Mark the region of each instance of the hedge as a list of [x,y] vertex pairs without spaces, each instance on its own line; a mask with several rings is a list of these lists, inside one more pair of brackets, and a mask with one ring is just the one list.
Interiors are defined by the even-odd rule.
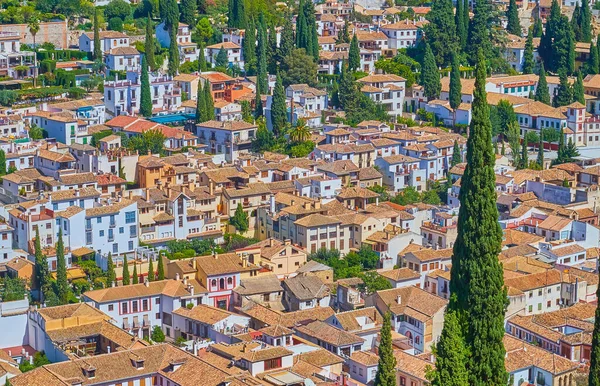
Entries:
[[87,53],[82,51],[74,50],[47,50],[37,52],[37,56],[38,60],[45,60],[50,59],[58,61],[62,61],[79,60],[87,59]]

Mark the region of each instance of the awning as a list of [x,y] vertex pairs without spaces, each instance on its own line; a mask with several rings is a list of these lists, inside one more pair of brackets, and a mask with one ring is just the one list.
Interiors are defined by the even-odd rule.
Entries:
[[72,256],[76,257],[80,257],[96,252],[92,249],[87,247],[81,247],[76,249],[71,252]]

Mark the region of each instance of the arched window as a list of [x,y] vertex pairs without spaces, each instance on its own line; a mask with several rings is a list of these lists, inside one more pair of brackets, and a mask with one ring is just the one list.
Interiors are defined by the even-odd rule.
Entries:
[[224,278],[221,278],[220,281],[220,289],[225,289],[225,282]]
[[420,344],[420,336],[416,335],[418,336],[415,336],[415,344],[418,344],[416,345]]
[[233,281],[231,277],[230,276],[227,280],[227,284],[230,285],[234,284],[233,283]]
[[218,287],[217,286],[217,281],[216,279],[212,279],[211,283],[211,287],[214,288]]

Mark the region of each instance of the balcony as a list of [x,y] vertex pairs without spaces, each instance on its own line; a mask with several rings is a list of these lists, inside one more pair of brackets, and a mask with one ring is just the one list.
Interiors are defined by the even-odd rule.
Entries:
[[434,231],[445,233],[450,229],[454,229],[456,228],[456,224],[451,225],[447,226],[443,226],[430,221],[428,221],[423,223],[421,227],[424,228]]

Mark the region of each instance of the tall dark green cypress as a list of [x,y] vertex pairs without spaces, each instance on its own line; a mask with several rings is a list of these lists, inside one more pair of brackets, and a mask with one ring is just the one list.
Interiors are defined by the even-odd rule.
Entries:
[[293,51],[295,42],[294,37],[294,33],[291,21],[290,21],[289,17],[286,17],[281,31],[280,42],[278,50],[278,61],[280,62],[286,57]]
[[296,29],[296,48],[304,48],[307,54],[313,57],[316,62],[318,59],[318,54],[319,46],[314,5],[312,1],[304,0],[300,0]]
[[137,271],[137,264],[134,260],[134,264],[132,278],[132,284],[139,284],[139,277]]
[[[495,157],[492,144],[492,128],[485,90],[486,74],[486,59],[481,49],[478,54],[475,85],[469,136],[467,142],[467,164],[461,183],[459,198],[461,204],[458,219],[458,234],[453,250],[450,288],[451,298],[447,311],[455,312],[464,335],[465,346],[469,354],[467,366],[469,386],[507,385],[508,375],[504,366],[505,349],[503,344],[504,328],[504,319],[507,296],[503,278],[503,270],[498,258],[502,242],[502,231],[498,222],[498,211],[496,205],[495,174]],[[450,360],[449,354],[439,360]]]
[[282,81],[282,77],[278,73],[273,93],[270,113],[273,132],[276,136],[280,134],[285,126],[287,122],[287,108],[285,92]]
[[386,312],[381,329],[380,335],[379,354],[379,358],[376,376],[374,381],[374,385],[379,386],[396,386],[396,358],[395,358],[392,346],[391,328],[391,316],[389,312]]
[[257,95],[263,95],[268,93],[268,84],[267,61],[267,40],[264,14],[261,14],[257,28],[257,45],[256,49],[257,63],[257,70],[256,91]]
[[[197,95],[196,118],[196,123],[200,123],[204,122],[206,107],[205,94],[203,90],[203,86],[199,80],[198,87]],[[205,84],[206,84],[204,87],[210,88],[210,84],[206,79]]]
[[441,90],[441,85],[440,74],[432,51],[430,45],[426,42],[425,53],[423,59],[421,74],[421,84],[424,88],[425,96],[430,100],[439,98]]
[[464,8],[464,4],[462,0],[457,0],[456,5],[455,17],[456,33],[459,41],[460,51],[464,50],[467,41],[468,27],[464,22],[464,13],[469,11]]
[[56,284],[57,292],[56,294],[59,300],[60,304],[67,304],[69,295],[69,286],[67,278],[67,272],[63,239],[62,226],[59,230],[58,239],[56,246],[57,270],[57,279]]
[[276,33],[276,28],[272,25],[269,29],[268,33],[267,42],[268,49],[267,50],[267,68],[269,74],[274,74],[277,72],[278,58],[278,51]]
[[572,103],[573,96],[571,87],[568,81],[568,78],[565,70],[560,68],[559,73],[559,85],[557,89],[556,94],[552,101],[554,107],[559,107],[568,105]]
[[468,355],[465,345],[464,337],[462,336],[461,327],[455,311],[448,311],[445,316],[444,321],[444,327],[439,340],[433,349],[436,359],[436,364],[431,383],[432,386],[469,386],[468,373],[466,368]]
[[123,257],[122,276],[122,283],[125,287],[125,285],[130,285],[130,274],[128,266],[128,260],[126,256]]
[[531,28],[527,37],[525,46],[524,55],[524,60],[523,64],[522,69],[523,74],[533,74],[535,65],[534,57],[533,36]]
[[536,161],[539,166],[543,169],[544,163],[544,149],[543,145],[544,141],[543,130],[540,130],[540,133],[539,138],[540,138],[538,146],[538,152]]
[[424,27],[424,33],[435,57],[437,65],[442,66],[449,64],[453,54],[457,52],[459,48],[459,35],[450,32],[457,30],[455,22],[455,17],[452,4],[452,0],[437,0],[432,3],[431,9],[426,16],[429,22]]
[[581,20],[581,10],[578,3],[577,2],[573,12],[571,20],[571,27],[574,33],[574,34],[576,41],[581,41],[581,28],[580,24]]
[[306,49],[308,37],[308,27],[306,17],[304,10],[305,6],[304,5],[306,0],[299,0],[298,13],[296,21],[296,48],[304,48]]
[[[470,13],[471,9],[469,4],[470,0],[464,0],[464,4],[463,9],[464,9],[463,16],[463,22],[464,28],[466,32],[465,47],[468,42],[468,38],[470,21]],[[461,0],[456,0],[459,1]]]
[[600,69],[600,58],[599,58],[597,46],[596,47],[592,41],[590,44],[590,54],[587,62],[585,68],[587,74],[598,74],[598,73]]
[[148,282],[153,282],[155,279],[155,273],[154,269],[153,260],[151,257],[149,260],[148,273],[148,277],[147,275]]
[[489,0],[482,0],[477,2],[476,0],[473,11],[474,15],[469,26],[469,33],[467,50],[472,63],[477,60],[478,50],[482,49],[486,59],[490,59],[493,55],[492,38],[491,31],[492,6]]
[[44,291],[47,290],[48,283],[49,277],[49,270],[47,258],[42,249],[41,245],[41,241],[38,228],[36,228],[35,241],[34,239],[35,255],[35,275],[40,295],[40,300],[43,300]]
[[160,280],[164,280],[165,278],[164,265],[163,260],[161,255],[159,255],[157,273],[157,279]]
[[589,2],[588,0],[581,0],[580,25],[581,34],[581,38],[583,42],[591,42],[592,37],[591,22],[592,22],[591,17],[591,12]]
[[455,139],[453,147],[453,152],[451,160],[451,165],[452,167],[458,164],[463,162],[461,149],[457,141]]
[[549,90],[546,78],[545,68],[543,63],[541,63],[538,82],[535,94],[535,100],[550,105],[551,102],[550,97]]
[[244,0],[229,0],[228,11],[228,26],[231,28],[237,28],[242,29],[246,28],[247,24],[247,16],[245,10],[245,5]]
[[195,25],[195,17],[197,9],[197,0],[181,0],[180,5],[180,21],[189,25],[191,30]]
[[572,102],[578,102],[584,105],[586,104],[585,99],[585,93],[582,75],[581,72],[578,72],[576,81],[573,85],[572,90]]
[[114,264],[112,258],[112,254],[109,252],[107,259],[107,271],[106,275],[107,287],[111,287],[114,283],[116,286],[116,276],[114,268]]
[[350,71],[355,71],[360,69],[360,49],[358,44],[358,40],[356,34],[354,34],[351,40],[348,57],[348,66]]
[[242,45],[243,45],[244,67],[245,71],[248,75],[252,75],[256,74],[257,59],[256,58],[256,28],[253,20],[250,20],[246,29],[244,39]]
[[146,55],[142,55],[141,64],[141,74],[140,85],[141,89],[140,104],[140,115],[147,117],[152,117],[152,100],[151,96],[149,76],[148,69],[148,65],[146,59]]
[[207,80],[207,82],[205,82],[205,87],[203,88],[204,98],[203,96],[205,106],[204,119],[204,121],[208,121],[213,120],[215,119],[214,102],[212,95],[212,93],[210,88],[210,84]]
[[515,0],[510,0],[506,15],[508,20],[507,27],[507,32],[519,36],[522,34],[520,22],[518,12],[518,8]]
[[452,64],[450,76],[449,93],[449,100],[450,106],[454,109],[458,108],[462,100],[462,88],[460,74],[460,66],[458,60],[458,54],[454,54],[452,60]]
[[533,27],[533,37],[537,38],[541,38],[543,33],[543,25],[541,19],[538,17],[536,17]]
[[528,147],[527,137],[525,137],[521,148],[520,165],[517,169],[527,169],[529,165],[528,166],[529,162]]
[[[590,369],[589,373],[588,386],[600,386],[600,306],[597,306],[595,313],[595,317],[593,333],[592,337],[590,363]],[[597,299],[600,299],[600,285],[596,292]]]
[[146,31],[144,44],[146,61],[148,66],[150,67],[151,71],[156,71],[157,67],[155,59],[155,54],[154,49],[155,51],[154,34],[153,25],[150,12],[148,14],[146,25]]
[[102,49],[100,41],[99,22],[99,9],[96,7],[94,10],[94,23],[93,27],[94,31],[94,48],[93,52],[94,60],[98,61],[98,60],[102,61],[103,58],[102,53]]
[[179,67],[180,61],[178,45],[177,40],[177,26],[173,26],[173,31],[170,32],[170,44],[168,52],[168,71],[167,71],[169,75],[173,76],[177,75]]

